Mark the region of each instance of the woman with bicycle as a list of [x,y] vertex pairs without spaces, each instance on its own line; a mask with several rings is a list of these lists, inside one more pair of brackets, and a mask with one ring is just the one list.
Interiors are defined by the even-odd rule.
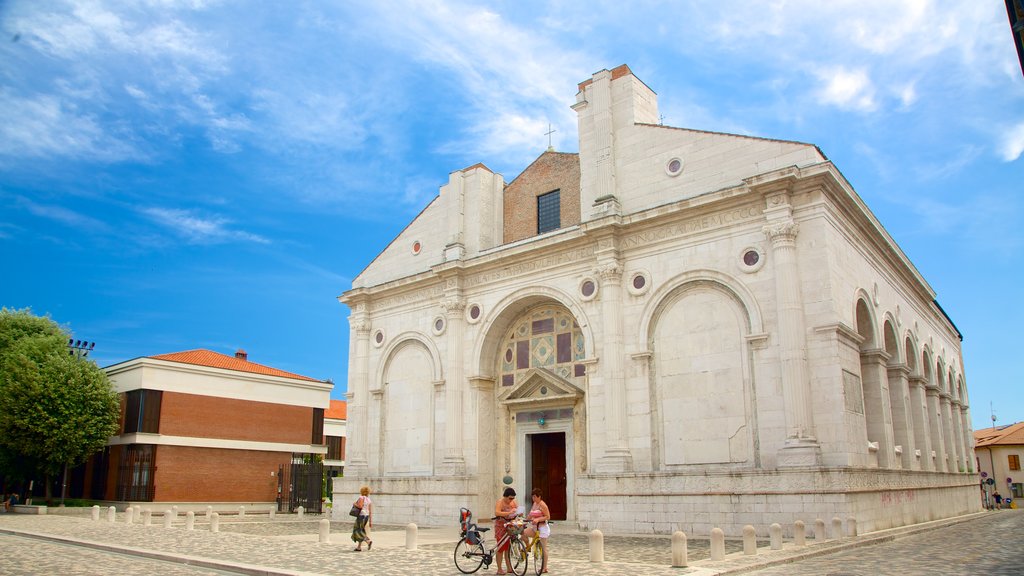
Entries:
[[539,536],[539,541],[534,545],[540,545],[542,552],[542,569],[537,573],[548,573],[548,551],[547,542],[550,535],[550,527],[547,523],[551,518],[548,506],[542,499],[542,490],[539,488],[533,488],[531,492],[532,506],[528,516],[530,524],[523,533],[523,541],[526,546],[529,546],[530,538],[534,537],[535,534]]
[[[495,509],[495,535],[496,541],[500,544],[497,550],[497,575],[503,575],[507,573],[512,573],[513,569],[509,557],[509,544],[512,539],[507,539],[502,543],[507,531],[506,526],[507,521],[516,518],[518,506],[515,501],[516,491],[511,487],[507,487],[503,492],[503,496],[496,502]],[[503,569],[502,560],[504,560],[507,570]]]

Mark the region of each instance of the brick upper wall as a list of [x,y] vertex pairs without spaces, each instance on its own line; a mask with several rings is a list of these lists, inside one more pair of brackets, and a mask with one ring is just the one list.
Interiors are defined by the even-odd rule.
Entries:
[[580,220],[580,170],[578,154],[547,151],[521,173],[517,178],[507,185],[504,191],[503,224],[503,243],[509,243],[537,235],[537,197],[555,190],[560,190],[560,223],[562,228],[578,224]]
[[313,408],[168,392],[164,391],[162,398],[159,434],[165,435],[304,444],[311,444]]
[[154,502],[270,502],[276,499],[279,466],[289,467],[291,455],[286,453],[170,446],[157,446]]

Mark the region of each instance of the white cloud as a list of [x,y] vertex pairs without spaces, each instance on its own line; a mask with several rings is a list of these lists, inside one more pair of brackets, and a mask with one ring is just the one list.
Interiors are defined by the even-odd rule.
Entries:
[[817,74],[823,85],[817,93],[822,102],[836,106],[842,109],[869,112],[876,109],[875,89],[866,71],[862,69],[856,70],[850,70],[840,67],[835,67],[828,69],[819,70]]
[[0,90],[0,116],[3,120],[0,124],[0,155],[15,158],[61,156],[98,160],[107,162],[142,158],[142,154],[129,143],[108,131],[110,127],[91,114],[78,111],[73,103],[54,95],[38,95],[33,98],[22,97],[5,90]]
[[1006,130],[1002,135],[1001,141],[999,149],[1000,155],[1004,161],[1009,162],[1016,161],[1024,152],[1024,122],[1020,122]]
[[76,230],[88,232],[102,232],[110,230],[108,225],[102,221],[59,205],[51,204],[42,204],[25,197],[15,197],[15,204],[35,216],[58,222]]
[[139,210],[145,215],[193,244],[214,244],[235,241],[253,242],[263,244],[270,244],[269,240],[259,235],[239,230],[234,230],[229,228],[231,221],[227,219],[218,217],[208,218],[197,216],[186,210],[150,207]]

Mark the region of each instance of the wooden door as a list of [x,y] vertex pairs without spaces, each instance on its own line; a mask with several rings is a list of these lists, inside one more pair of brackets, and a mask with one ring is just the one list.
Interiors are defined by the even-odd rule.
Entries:
[[[567,511],[566,448],[566,434],[562,432],[553,433],[533,434],[529,435],[531,446],[531,483],[529,490],[535,487],[542,488],[542,499],[547,503],[552,520],[565,520]],[[529,491],[523,500],[528,510],[532,504]]]

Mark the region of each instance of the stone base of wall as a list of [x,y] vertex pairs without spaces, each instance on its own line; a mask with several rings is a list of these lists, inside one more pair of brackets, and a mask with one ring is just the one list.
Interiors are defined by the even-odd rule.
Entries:
[[977,512],[981,510],[979,490],[973,475],[881,470],[827,469],[810,471],[753,471],[719,474],[682,475],[662,474],[641,474],[624,477],[585,477],[577,481],[577,524],[581,530],[599,529],[606,533],[639,534],[668,534],[680,530],[694,537],[708,537],[712,528],[719,527],[729,536],[740,536],[744,525],[753,525],[758,535],[767,537],[769,526],[778,522],[790,538],[797,520],[804,521],[809,534],[817,518],[830,525],[833,517],[857,519],[858,533],[863,533]]
[[[983,508],[975,475],[890,470],[837,468],[833,469],[706,472],[689,474],[675,473],[576,476],[575,511],[571,512],[565,529],[601,530],[607,534],[670,534],[678,530],[700,539],[708,536],[712,528],[719,527],[729,536],[741,536],[743,525],[753,525],[759,536],[767,537],[770,524],[779,522],[786,536],[791,538],[795,521],[803,520],[810,535],[817,518],[830,525],[833,517],[856,519],[859,534],[977,512]],[[334,478],[332,520],[344,521],[363,484],[371,487],[375,523],[401,525],[414,522],[421,526],[454,525],[461,507],[471,508],[477,521],[488,521],[499,494],[490,494],[491,485],[480,482],[476,477],[342,478]]]

